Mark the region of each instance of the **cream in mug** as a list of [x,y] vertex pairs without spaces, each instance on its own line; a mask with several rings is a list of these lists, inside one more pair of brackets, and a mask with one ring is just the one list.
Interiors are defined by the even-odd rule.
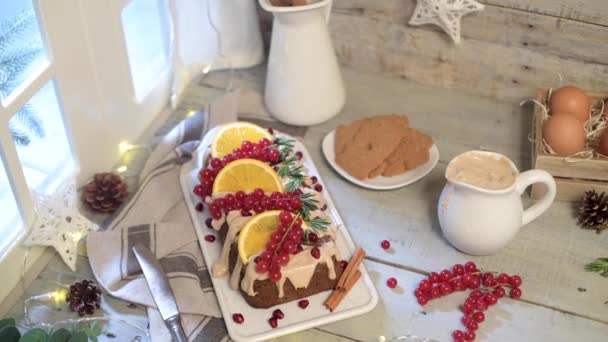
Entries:
[[507,158],[476,152],[467,152],[457,157],[449,163],[446,173],[447,178],[450,182],[463,183],[489,190],[499,190],[508,188],[514,184],[517,176],[517,172],[512,166],[510,162]]

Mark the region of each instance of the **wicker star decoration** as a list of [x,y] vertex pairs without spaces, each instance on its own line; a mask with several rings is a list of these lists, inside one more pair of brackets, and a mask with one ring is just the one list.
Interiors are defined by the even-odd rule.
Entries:
[[86,236],[89,230],[97,230],[98,226],[81,215],[77,207],[77,192],[75,182],[69,182],[59,187],[55,193],[50,195],[35,193],[36,205],[36,219],[30,233],[23,243],[26,246],[49,246],[54,248],[59,254],[65,263],[74,271],[76,266],[78,244],[81,239]]
[[434,24],[442,28],[452,39],[456,44],[460,43],[461,39],[460,35],[461,19],[464,15],[483,10],[485,6],[473,0],[417,0],[417,4],[414,12],[409,22],[410,25],[418,26],[428,24]]

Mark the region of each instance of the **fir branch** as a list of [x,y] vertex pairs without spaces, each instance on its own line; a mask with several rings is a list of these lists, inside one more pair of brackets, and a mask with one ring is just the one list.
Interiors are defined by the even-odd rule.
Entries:
[[44,138],[45,134],[42,121],[38,115],[35,112],[30,104],[25,104],[20,111],[15,114],[15,118],[26,128],[33,133],[36,137],[40,138]]
[[593,262],[586,265],[585,266],[585,271],[600,273],[600,275],[604,277],[608,277],[608,257],[604,258],[599,258],[597,259]]
[[31,140],[27,133],[21,130],[20,128],[16,127],[16,125],[9,123],[9,129],[14,142],[18,145],[24,146],[28,146],[31,142]]
[[13,45],[19,41],[21,36],[36,23],[36,18],[34,12],[31,10],[24,10],[8,20],[6,20],[0,24],[0,47],[0,51],[9,46]]

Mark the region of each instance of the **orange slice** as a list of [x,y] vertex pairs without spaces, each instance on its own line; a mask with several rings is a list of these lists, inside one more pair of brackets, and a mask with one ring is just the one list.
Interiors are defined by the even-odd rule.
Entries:
[[275,171],[267,164],[255,159],[241,159],[229,163],[218,173],[214,181],[212,192],[214,194],[228,192],[234,193],[238,191],[251,192],[260,187],[265,192],[283,192],[283,186],[281,180]]
[[[261,213],[249,219],[245,225],[241,230],[238,239],[238,244],[237,244],[239,256],[245,266],[248,262],[249,258],[263,251],[271,237],[272,233],[276,231],[280,224],[279,215],[282,211],[278,210],[273,210]],[[302,226],[304,230],[309,229],[303,221]]]
[[231,153],[236,148],[240,147],[243,141],[247,140],[256,143],[262,138],[266,138],[272,141],[273,136],[264,128],[254,124],[246,122],[234,122],[223,126],[217,131],[213,138],[210,152],[212,157],[221,158],[226,155]]

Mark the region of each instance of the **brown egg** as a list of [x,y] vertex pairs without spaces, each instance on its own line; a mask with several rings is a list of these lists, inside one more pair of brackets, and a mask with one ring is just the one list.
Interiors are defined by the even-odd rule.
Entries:
[[586,136],[584,129],[583,124],[572,115],[561,112],[554,112],[545,122],[543,128],[543,137],[549,146],[558,154],[562,156],[570,156],[583,150]]
[[604,129],[604,130],[600,138],[597,150],[599,153],[605,156],[608,156],[608,129]]
[[550,104],[551,113],[563,112],[572,114],[581,122],[586,122],[589,118],[591,108],[590,99],[583,91],[578,88],[570,86],[566,86],[559,89],[552,94]]

